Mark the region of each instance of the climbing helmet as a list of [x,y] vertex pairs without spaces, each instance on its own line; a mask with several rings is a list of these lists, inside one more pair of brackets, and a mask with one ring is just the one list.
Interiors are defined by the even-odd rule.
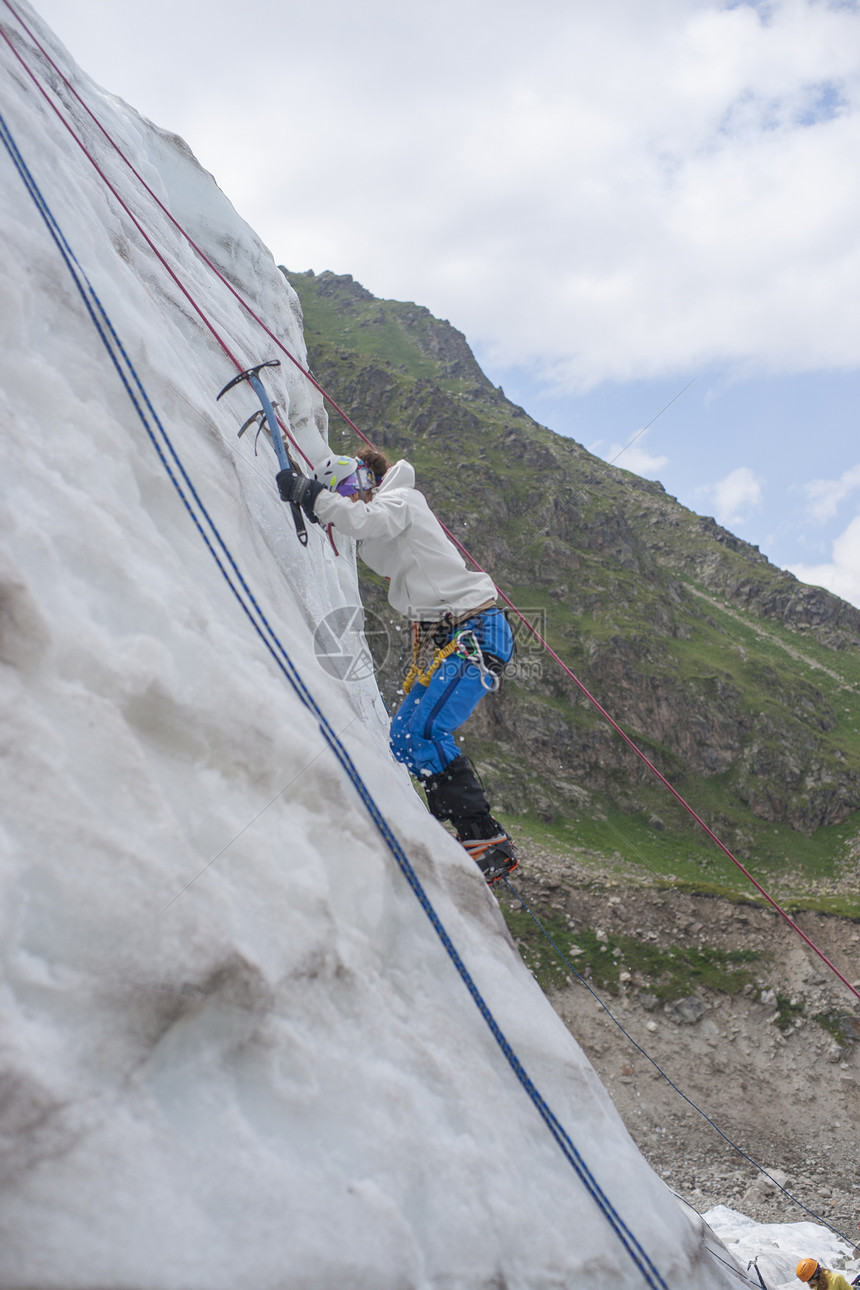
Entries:
[[346,496],[361,490],[369,491],[374,488],[376,482],[373,473],[368,466],[355,457],[329,454],[314,469],[314,478],[333,492]]

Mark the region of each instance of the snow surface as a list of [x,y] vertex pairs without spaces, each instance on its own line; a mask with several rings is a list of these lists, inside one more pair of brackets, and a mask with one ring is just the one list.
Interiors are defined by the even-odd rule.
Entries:
[[720,1204],[709,1211],[703,1216],[713,1231],[745,1267],[754,1259],[767,1286],[779,1290],[783,1287],[796,1288],[802,1285],[795,1276],[795,1269],[801,1259],[811,1257],[828,1268],[842,1271],[850,1282],[860,1271],[860,1261],[854,1257],[855,1251],[831,1231],[814,1222],[808,1221],[786,1224],[759,1224],[742,1214]]
[[[624,1290],[643,1278],[560,1153],[504,1059],[348,779],[238,607],[155,454],[29,196],[2,152],[1,413],[7,462],[0,485],[0,680],[4,717],[0,871],[3,974],[0,1003],[0,1286],[33,1290],[281,1290],[285,1288],[558,1287],[583,1279]],[[344,684],[314,658],[313,629],[331,609],[358,604],[353,550],[335,556],[316,527],[303,551],[273,486],[274,454],[235,433],[256,402],[247,385],[214,402],[235,370],[2,42],[3,113],[65,235],[95,286],[185,464],[265,612],[386,814],[500,1025],[596,1177],[668,1282],[702,1289],[742,1284],[702,1222],[681,1207],[640,1155],[588,1063],[519,960],[492,895],[455,842],[431,819],[387,749],[387,722],[372,677]],[[182,143],[91,83],[26,4],[18,6],[147,182],[298,358],[305,361],[299,303],[266,249]],[[234,352],[247,364],[274,356],[275,347],[177,233],[5,12],[4,26]],[[324,452],[326,419],[318,394],[286,361],[266,382],[312,460]]]

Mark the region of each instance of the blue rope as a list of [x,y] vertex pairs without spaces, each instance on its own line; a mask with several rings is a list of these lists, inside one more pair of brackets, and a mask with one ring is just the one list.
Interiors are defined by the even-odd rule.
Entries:
[[593,997],[626,1038],[666,1081],[674,1091],[714,1129],[730,1147],[765,1176],[795,1204],[830,1230],[855,1249],[860,1249],[856,1244],[814,1211],[808,1208],[783,1186],[776,1181],[766,1170],[735,1144],[715,1122],[679,1088],[658,1064],[629,1033],[587,981],[564,954],[545,927],[540,922],[519,891],[505,878],[505,884],[514,898],[519,901],[561,960]]
[[303,681],[286,650],[259,605],[191,481],[87,275],[81,267],[21,155],[5,120],[0,114],[0,136],[20,176],[36,206],[73,279],[89,315],[150,440],[190,516],[219,569],[274,662],[318,723],[321,733],[351,781],[370,816],[423,909],[518,1081],[528,1094],[553,1138],[652,1290],[668,1290],[667,1284],[641,1244],[623,1221],[589,1169],[575,1145],[526,1072],[489,1009],[424,890],[406,854],[371,795],[347,751]]

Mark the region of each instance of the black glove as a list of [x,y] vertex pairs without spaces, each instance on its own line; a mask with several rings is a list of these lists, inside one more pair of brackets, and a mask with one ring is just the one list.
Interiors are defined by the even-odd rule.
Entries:
[[314,504],[319,494],[325,490],[325,485],[316,480],[305,477],[289,469],[284,469],[277,473],[276,480],[279,493],[283,501],[299,505],[311,521],[319,523],[314,511]]

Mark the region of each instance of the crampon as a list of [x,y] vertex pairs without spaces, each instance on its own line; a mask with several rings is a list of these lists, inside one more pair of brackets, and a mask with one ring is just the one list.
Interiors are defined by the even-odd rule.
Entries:
[[475,861],[483,874],[487,883],[491,885],[513,873],[518,868],[518,861],[513,843],[510,837],[503,829],[498,834],[490,838],[478,839],[457,839]]

